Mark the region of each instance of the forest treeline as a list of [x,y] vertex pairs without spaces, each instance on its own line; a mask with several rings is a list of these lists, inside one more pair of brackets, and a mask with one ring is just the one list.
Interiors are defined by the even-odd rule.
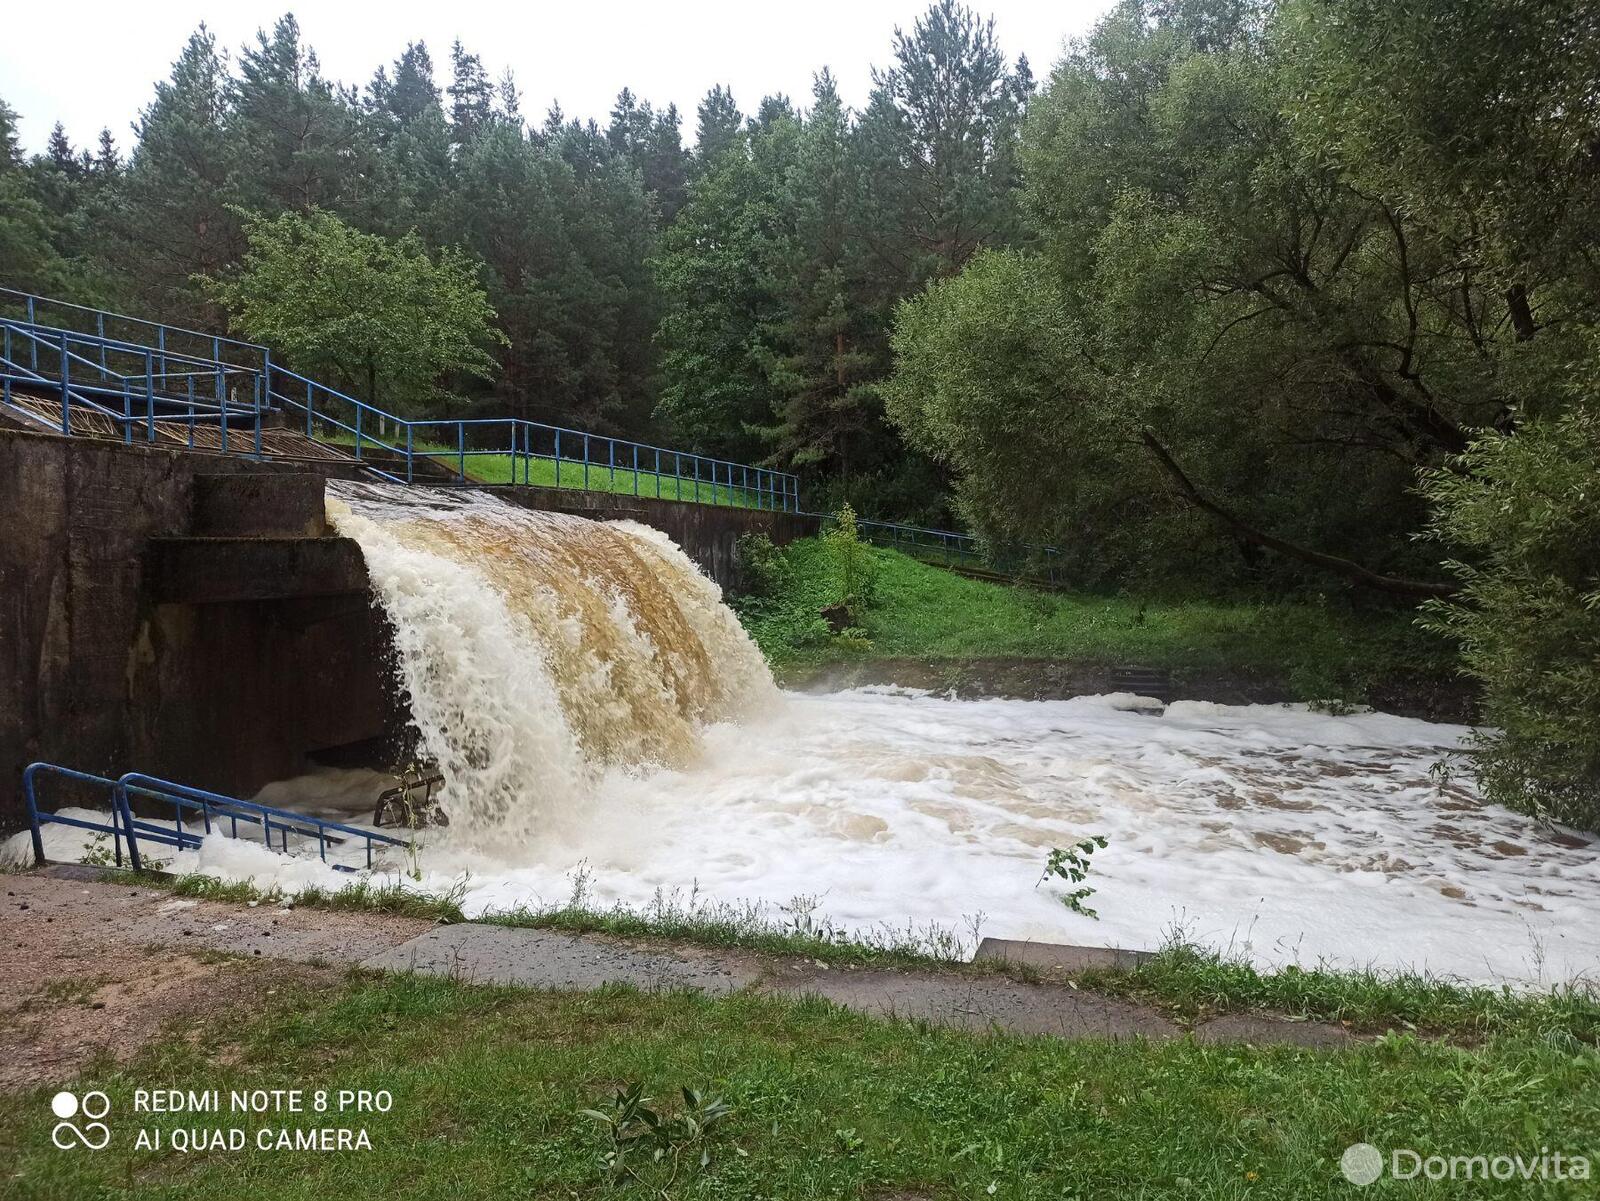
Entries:
[[[955,273],[981,245],[1011,245],[1019,236],[1016,148],[1033,82],[1026,62],[1004,58],[991,22],[947,0],[893,38],[864,111],[849,110],[825,68],[808,97],[764,96],[747,112],[725,86],[712,86],[691,119],[622,90],[606,124],[566,119],[558,107],[530,121],[511,75],[493,79],[479,56],[457,42],[442,67],[416,42],[357,89],[326,78],[292,14],[232,55],[203,26],[188,41],[123,146],[109,130],[83,149],[57,124],[45,153],[26,160],[17,150],[15,114],[0,103],[0,283],[211,329],[229,324],[217,287],[242,261],[261,216],[330,214],[355,231],[471,256],[501,334],[488,380],[455,380],[439,396],[451,415],[510,414],[609,433],[668,439],[686,448],[802,472],[818,505],[849,498],[873,513],[949,522],[944,482],[927,457],[910,451],[884,415],[880,386],[890,368],[894,305],[935,277]],[[337,383],[363,394],[367,374],[355,369]],[[431,406],[413,395],[400,404],[411,413]]]
[[[524,116],[516,85],[456,44],[442,73],[418,43],[356,90],[326,79],[291,16],[230,58],[203,28],[187,44],[122,150],[110,134],[79,150],[58,127],[44,155],[21,156],[10,111],[0,107],[0,282],[215,328],[232,318],[310,361],[332,314],[386,302],[450,318],[456,354],[404,370],[437,386],[383,394],[406,411],[501,412],[642,437],[802,472],[809,504],[970,528],[1002,557],[1045,543],[1084,588],[1241,596],[1307,595],[1410,608],[1453,640],[1486,697],[1479,775],[1493,796],[1558,819],[1600,828],[1600,26],[1600,8],[1583,0],[1121,0],[1036,83],[1026,61],[1006,58],[991,20],[944,0],[892,37],[864,107],[847,107],[825,69],[808,97],[764,96],[752,111],[713,86],[691,120],[623,91],[606,124]],[[372,351],[363,370],[329,351],[327,368],[355,390],[385,388]],[[321,286],[362,272],[385,288]]]

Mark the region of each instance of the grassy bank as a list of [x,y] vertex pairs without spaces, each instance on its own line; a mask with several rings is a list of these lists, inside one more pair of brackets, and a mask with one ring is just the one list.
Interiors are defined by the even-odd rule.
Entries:
[[1185,672],[1261,674],[1277,678],[1306,699],[1359,696],[1374,680],[1405,674],[1448,675],[1451,665],[1445,646],[1418,630],[1407,612],[1364,612],[1307,603],[1179,602],[1057,593],[963,577],[891,550],[872,548],[875,574],[870,601],[860,616],[860,636],[833,637],[817,613],[840,598],[840,579],[834,558],[823,541],[808,538],[779,551],[760,594],[736,601],[743,621],[776,669],[794,669],[865,656],[963,659],[992,656],[1062,659],[1087,664],[1150,666]]
[[[1341,1053],[1194,1044],[1072,1042],[948,1031],[869,1019],[817,1002],[604,990],[596,993],[548,994],[402,977],[280,989],[249,1022],[215,1020],[159,1044],[130,1065],[87,1072],[79,1088],[102,1087],[111,1098],[112,1147],[96,1154],[53,1149],[48,1088],[14,1101],[0,1116],[9,1196],[215,1198],[401,1197],[852,1198],[1318,1198],[1350,1195],[1337,1165],[1344,1148],[1358,1141],[1428,1153],[1596,1152],[1595,1055],[1515,1036],[1465,1050],[1400,1035]],[[389,1113],[305,1113],[253,1116],[134,1113],[134,1088],[191,1089],[386,1089],[394,1098]],[[172,1150],[173,1131],[211,1126],[300,1130],[340,1126],[366,1131],[370,1152]],[[698,1130],[674,1122],[658,1160],[648,1139],[612,1138],[616,1094],[637,1082],[669,1121],[689,1109],[683,1088],[697,1090],[701,1118],[729,1107]],[[1578,1195],[1492,1180],[1471,1185],[1472,1196]],[[1461,1195],[1459,1184],[1393,1185],[1418,1198]],[[161,1151],[132,1149],[140,1127],[164,1133]],[[647,1127],[636,1119],[618,1133],[636,1135]]]

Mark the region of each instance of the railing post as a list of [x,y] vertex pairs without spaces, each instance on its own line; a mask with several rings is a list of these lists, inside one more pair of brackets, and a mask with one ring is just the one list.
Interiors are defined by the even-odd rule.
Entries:
[[262,457],[263,447],[262,422],[262,394],[265,385],[264,376],[257,375],[253,377],[254,399],[254,450],[255,456],[258,460]]
[[[30,368],[33,372],[38,373],[38,337],[30,337]],[[30,325],[36,325],[35,312],[35,297],[29,296],[26,301],[27,320]]]
[[631,443],[632,452],[633,472],[633,494],[636,498],[639,494],[639,470],[638,455],[639,447],[637,443]]
[[99,352],[100,366],[103,375],[109,374],[107,367],[104,312],[96,313],[96,324],[97,336],[100,340]]
[[154,405],[155,401],[154,388],[153,367],[154,357],[150,351],[146,350],[144,356],[147,408],[147,441],[154,442],[156,435]]
[[70,393],[70,365],[67,334],[63,333],[60,339],[60,366],[62,397],[62,433],[67,436],[71,433],[69,391]]
[[222,453],[228,453],[228,407],[226,391],[222,370],[220,365],[215,372],[216,383],[215,387],[219,409],[219,416],[221,432],[220,443]]
[[558,489],[561,485],[561,431],[559,427],[554,432],[555,485]]
[[[118,813],[123,818],[131,868],[135,871],[142,871],[141,857],[137,844],[131,808],[126,789],[120,782],[113,788],[113,827]],[[181,833],[181,819],[177,826]]]
[[354,457],[359,462],[362,457],[362,420],[363,406],[357,401],[354,410],[355,452]]
[[314,440],[313,423],[314,403],[313,387],[309,378],[306,382],[306,437]]
[[586,431],[583,435],[583,489],[588,490],[590,486],[590,436]]
[[123,439],[126,444],[131,444],[131,434],[132,412],[130,380],[124,378],[122,383],[123,401]]
[[464,485],[467,479],[465,468],[464,422],[458,421],[457,425],[458,431],[458,472],[461,481]]
[[411,423],[407,421],[406,426],[406,479],[408,484],[414,483],[414,429]]

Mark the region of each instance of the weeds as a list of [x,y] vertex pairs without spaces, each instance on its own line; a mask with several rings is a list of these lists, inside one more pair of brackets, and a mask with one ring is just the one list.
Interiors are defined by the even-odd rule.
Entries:
[[[602,1156],[602,1165],[610,1177],[627,1176],[665,1199],[678,1176],[686,1153],[700,1170],[710,1166],[711,1150],[705,1136],[734,1111],[721,1098],[709,1097],[685,1085],[681,1090],[683,1107],[673,1115],[655,1107],[654,1100],[643,1095],[643,1084],[634,1081],[616,1090],[606,1109],[584,1108],[579,1113],[603,1125],[610,1145]],[[667,1171],[664,1182],[647,1181],[634,1165],[643,1154],[650,1167]]]

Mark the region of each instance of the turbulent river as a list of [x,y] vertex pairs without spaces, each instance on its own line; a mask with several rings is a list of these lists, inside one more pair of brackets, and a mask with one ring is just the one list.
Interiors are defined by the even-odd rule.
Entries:
[[[368,485],[333,485],[329,509],[340,532],[359,541],[391,624],[423,755],[442,768],[448,828],[423,830],[416,864],[423,888],[463,888],[468,913],[563,904],[576,890],[588,905],[727,905],[777,922],[877,937],[972,940],[975,934],[1151,949],[1175,933],[1268,964],[1406,967],[1482,981],[1550,983],[1593,973],[1600,964],[1600,839],[1548,827],[1481,801],[1456,757],[1467,729],[1372,713],[1335,717],[1286,706],[1158,705],[1125,695],[1045,702],[965,700],[881,687],[815,696],[780,691],[717,590],[665,536],[641,526],[534,513],[474,494],[419,502],[414,493]],[[289,885],[348,882],[315,860],[286,861],[248,843],[216,838],[172,866]],[[330,812],[370,809],[376,775],[328,772],[268,789],[261,799]],[[1039,882],[1048,851],[1092,835],[1110,840],[1092,859],[1094,921],[1063,906],[1059,882]]]

